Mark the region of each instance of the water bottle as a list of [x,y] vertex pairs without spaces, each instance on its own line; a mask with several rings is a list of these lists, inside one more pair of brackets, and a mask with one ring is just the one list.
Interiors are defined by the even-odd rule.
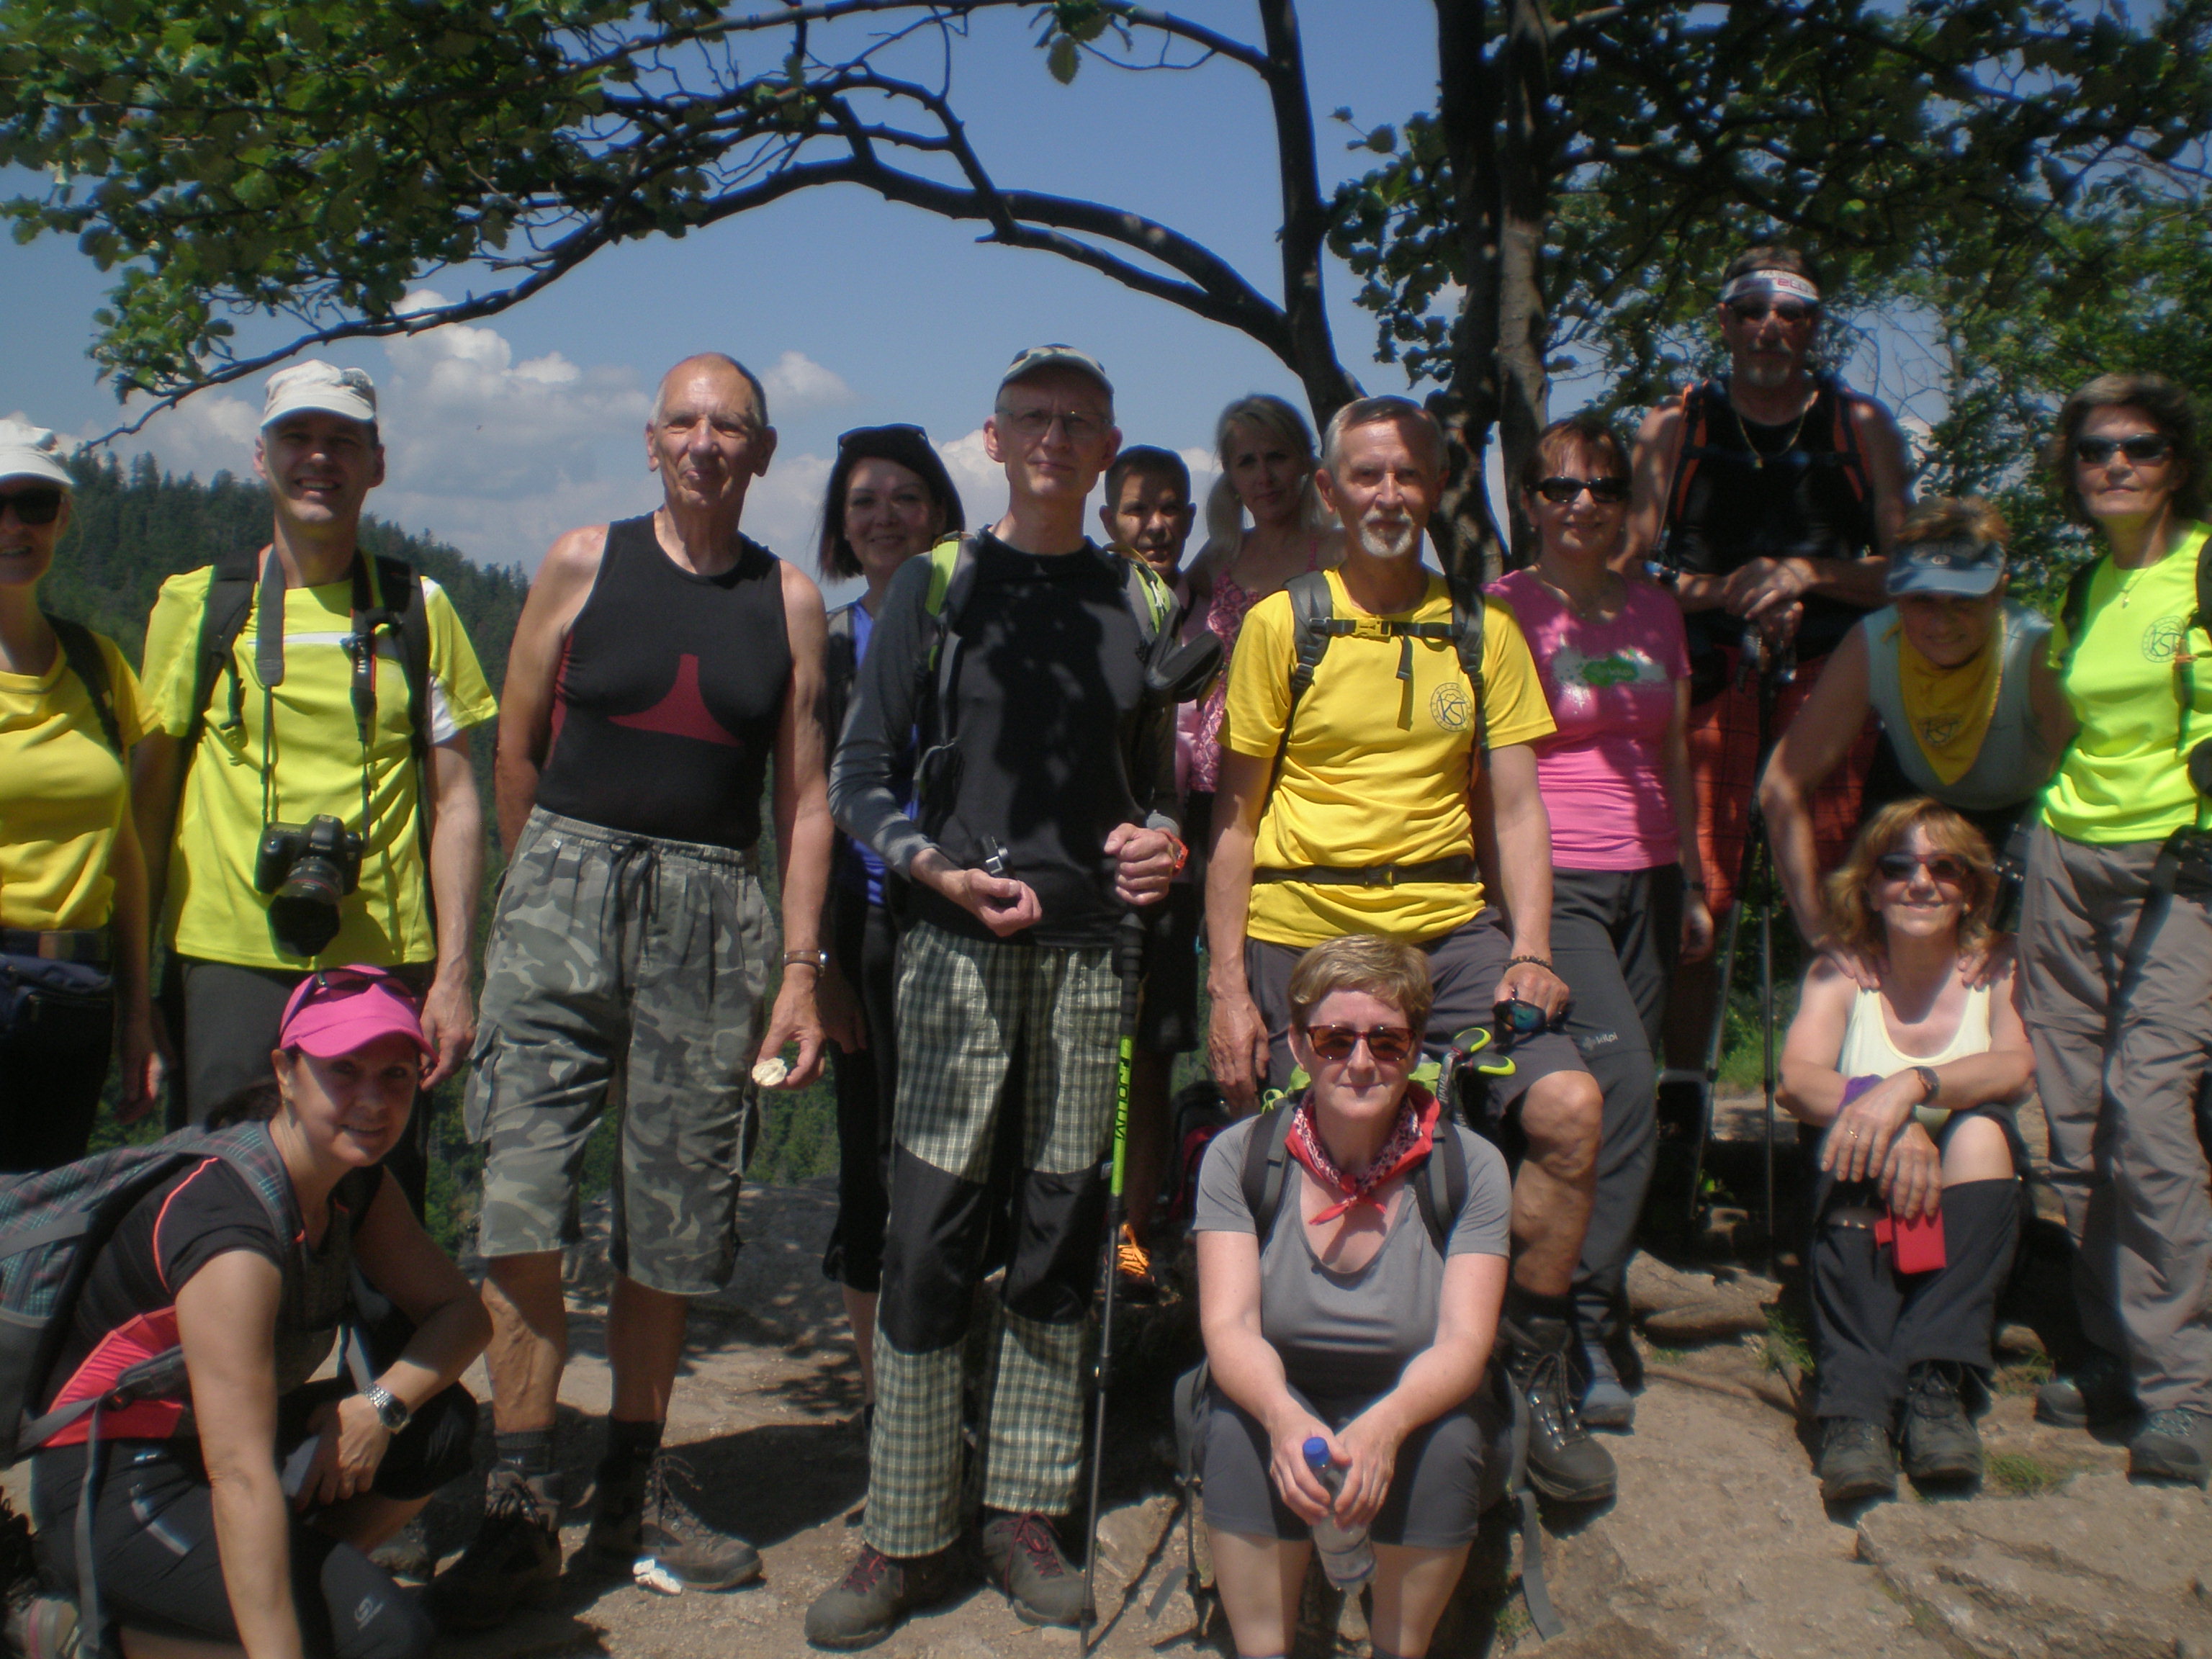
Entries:
[[[1324,1571],[1333,1586],[1349,1595],[1373,1576],[1375,1560],[1366,1527],[1346,1530],[1328,1514],[1312,1524],[1311,1534]],[[1304,1443],[1303,1453],[1310,1468],[1334,1499],[1342,1490],[1344,1473],[1332,1463],[1327,1440],[1315,1436]]]

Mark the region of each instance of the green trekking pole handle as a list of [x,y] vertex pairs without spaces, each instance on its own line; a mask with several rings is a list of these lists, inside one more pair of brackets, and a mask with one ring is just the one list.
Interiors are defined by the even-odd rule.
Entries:
[[1112,960],[1120,990],[1116,1088],[1107,1212],[1107,1240],[1099,1356],[1096,1375],[1095,1410],[1090,1479],[1089,1543],[1085,1556],[1084,1601],[1079,1642],[1079,1650],[1087,1655],[1097,1617],[1095,1583],[1108,1394],[1110,1384],[1113,1328],[1117,1281],[1115,1251],[1125,1218],[1125,1166],[1134,1042],[1141,1000],[1146,923],[1139,911],[1127,910],[1116,927]]

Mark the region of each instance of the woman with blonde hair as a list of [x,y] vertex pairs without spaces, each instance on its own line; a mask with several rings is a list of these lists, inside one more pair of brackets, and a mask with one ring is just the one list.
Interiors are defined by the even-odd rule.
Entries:
[[1818,957],[1808,974],[1783,1056],[1783,1103],[1803,1122],[1824,1129],[1809,1267],[1818,1349],[1816,1412],[1822,1425],[1818,1469],[1826,1501],[1838,1503],[1894,1493],[1898,1443],[1907,1474],[1918,1482],[1971,1480],[1981,1474],[1982,1449],[1968,1408],[1986,1389],[1997,1296],[2010,1269],[2021,1231],[2018,1133],[2010,1112],[2034,1071],[2008,943],[1990,933],[1997,878],[1987,841],[1955,810],[1923,796],[1881,809],[1826,884],[1826,927],[1844,952],[1880,966],[1876,988],[1858,984],[1832,954]]

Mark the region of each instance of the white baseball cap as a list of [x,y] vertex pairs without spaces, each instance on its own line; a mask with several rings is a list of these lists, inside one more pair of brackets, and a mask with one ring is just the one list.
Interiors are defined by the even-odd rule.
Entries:
[[363,369],[338,367],[319,360],[311,360],[278,371],[267,381],[262,427],[265,428],[284,416],[303,410],[325,412],[369,425],[377,419],[375,387],[369,375]]
[[12,418],[0,420],[0,479],[27,477],[41,479],[73,491],[75,481],[64,463],[64,453],[61,440],[54,431]]

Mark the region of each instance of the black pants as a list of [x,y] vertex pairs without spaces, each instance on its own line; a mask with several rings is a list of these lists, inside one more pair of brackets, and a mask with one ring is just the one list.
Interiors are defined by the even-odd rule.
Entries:
[[1553,871],[1552,959],[1571,996],[1563,1027],[1605,1096],[1594,1206],[1573,1285],[1577,1326],[1585,1340],[1608,1341],[1624,1328],[1626,1272],[1634,1249],[1634,1233],[1655,1166],[1657,1136],[1655,1107],[1656,1066],[1669,979],[1678,961],[1683,889],[1679,865],[1632,871]]
[[[260,969],[176,956],[172,953],[161,994],[162,1011],[180,1050],[179,1076],[171,1088],[167,1125],[172,1130],[202,1122],[239,1092],[270,1079],[273,1052],[286,1001],[309,971]],[[405,1136],[384,1161],[418,1217],[423,1213],[431,1112],[419,1095]],[[410,964],[390,969],[422,995],[433,974],[428,964]]]
[[838,1052],[833,1063],[839,1143],[839,1210],[822,1263],[824,1276],[857,1292],[879,1292],[887,1218],[897,1067],[895,1013],[896,931],[887,907],[869,902],[865,894],[839,883],[831,889],[830,922],[836,959],[859,997],[867,1048],[856,1054]]
[[[1902,1276],[1893,1270],[1889,1249],[1876,1243],[1864,1216],[1881,1212],[1880,1195],[1871,1182],[1844,1187],[1830,1174],[1820,1181],[1809,1271],[1817,1346],[1817,1414],[1893,1425],[1911,1366],[1927,1361],[1957,1362],[1984,1381],[1993,1367],[1992,1338],[1997,1298],[2011,1271],[2021,1231],[2022,1186],[2017,1179],[1979,1181],[1948,1187],[1942,1194],[1946,1266],[1931,1273]],[[1955,1113],[1937,1139],[1941,1146],[1962,1118],[1979,1114]],[[2021,1161],[2016,1132],[2012,1132],[2016,1168]]]
[[[94,1508],[93,1560],[104,1616],[113,1625],[185,1638],[236,1644],[240,1638],[223,1578],[209,1481],[194,1440],[118,1440],[104,1446]],[[435,1638],[418,1602],[363,1554],[295,1514],[289,1530],[293,1593],[305,1650],[317,1659],[420,1659]],[[392,1442],[373,1486],[378,1494],[405,1501],[422,1498],[469,1469],[477,1412],[474,1401],[458,1384],[434,1399]],[[50,1583],[64,1595],[80,1592],[73,1535],[85,1468],[85,1448],[72,1446],[36,1455],[32,1494],[42,1565]],[[303,1437],[307,1410],[336,1390],[301,1389],[280,1402],[279,1461]]]
[[113,1044],[114,1003],[112,996],[88,1000],[64,1019],[47,1020],[0,1040],[0,1174],[27,1173],[59,1167],[83,1157],[110,1066]]

